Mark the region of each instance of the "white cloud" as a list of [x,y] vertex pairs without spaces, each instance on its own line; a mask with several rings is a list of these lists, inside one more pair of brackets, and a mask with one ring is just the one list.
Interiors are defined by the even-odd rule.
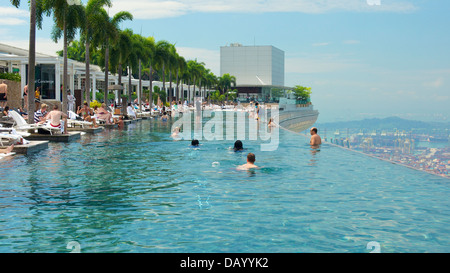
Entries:
[[0,25],[6,26],[19,25],[25,24],[28,22],[22,19],[10,17],[2,17],[0,20]]
[[331,43],[325,42],[321,43],[316,43],[312,44],[312,46],[317,47],[326,46],[330,44]]
[[[39,38],[39,36],[36,40],[36,52],[53,56],[57,56],[56,51],[62,50],[63,48],[63,44],[61,40],[57,43],[56,43],[52,40],[48,38]],[[12,41],[8,41],[7,44],[15,47],[23,49],[28,50],[29,46],[29,40],[16,40]]]
[[187,60],[185,61],[197,59],[198,62],[204,62],[206,68],[211,70],[216,76],[220,76],[220,51],[197,48],[181,47],[177,47],[177,51],[179,55],[184,57]]
[[208,0],[175,0],[171,1],[157,0],[114,0],[111,10],[114,13],[123,10],[129,11],[138,19],[152,19],[170,17],[174,17],[190,13],[200,12],[243,13],[287,12],[316,13],[322,13],[336,11],[369,12],[411,12],[417,10],[416,6],[405,0],[395,0],[388,2],[382,1],[381,5],[377,6],[372,6],[363,0],[323,0],[319,1],[311,0],[248,0],[244,1],[240,0],[218,0],[214,1]]
[[0,6],[0,26],[8,26],[23,25],[27,24],[29,16],[29,12],[23,9],[19,9],[14,7],[6,7]]
[[21,9],[10,6],[8,7],[0,6],[0,17],[6,16],[21,17],[25,18],[29,17],[29,12],[23,8]]
[[424,87],[433,88],[439,88],[443,86],[444,82],[443,78],[439,78],[433,81],[424,83]]

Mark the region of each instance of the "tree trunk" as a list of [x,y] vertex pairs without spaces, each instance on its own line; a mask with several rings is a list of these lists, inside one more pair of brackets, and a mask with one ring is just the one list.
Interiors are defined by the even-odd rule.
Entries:
[[62,111],[63,113],[67,113],[67,102],[68,74],[68,67],[67,48],[67,34],[66,21],[64,18],[64,30],[63,28],[64,34],[64,49],[63,53],[64,57],[63,74],[63,84],[62,97],[63,95],[62,102]]
[[153,78],[152,73],[153,75],[152,67],[150,63],[149,70],[149,74],[150,72],[149,77],[149,102],[150,108],[152,108],[153,98],[152,99],[153,87],[152,82]]
[[138,98],[139,110],[143,109],[141,108],[142,102],[142,86],[141,69],[141,61],[139,58],[139,83]]
[[165,88],[165,63],[163,62],[162,70],[163,84],[163,89],[166,95],[166,99],[167,97],[167,92]]
[[28,123],[33,125],[34,121],[34,112],[35,104],[34,102],[35,98],[34,94],[35,88],[35,52],[36,30],[36,0],[30,0],[30,37],[29,43],[28,76],[28,103],[27,101],[28,107]]
[[109,69],[109,47],[107,42],[105,52],[105,85],[104,100],[105,104],[108,104],[107,99],[108,101],[108,95],[109,91],[108,89],[109,83],[108,85],[109,79],[108,71]]
[[131,76],[132,72],[131,65],[129,63],[128,72],[129,79],[128,86],[128,98],[127,102],[129,103],[132,102],[131,94],[132,94]]
[[172,74],[170,70],[169,71],[169,102],[171,106],[172,104],[173,99],[172,92],[172,78],[171,80]]
[[176,89],[175,100],[178,101],[179,99],[179,73],[177,69],[176,78]]
[[[86,36],[86,40],[85,59],[85,91],[86,89],[85,96],[85,100],[90,106],[90,88],[91,90],[90,83],[90,68],[89,64],[90,62],[89,53],[90,55],[89,46],[89,42]],[[93,87],[93,92],[95,92],[95,87]]]

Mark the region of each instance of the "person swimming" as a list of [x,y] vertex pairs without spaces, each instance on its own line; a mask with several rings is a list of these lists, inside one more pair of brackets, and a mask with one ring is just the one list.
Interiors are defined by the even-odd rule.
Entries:
[[256,158],[254,154],[253,153],[249,153],[247,156],[247,163],[243,165],[241,165],[236,168],[239,170],[247,170],[257,168],[259,167],[254,164],[254,163],[256,160]]
[[197,139],[193,139],[191,142],[191,146],[194,147],[198,147],[199,145],[199,141]]
[[238,151],[242,151],[244,150],[242,141],[238,140],[234,143],[234,148],[233,148],[235,152]]
[[161,116],[161,120],[165,122],[166,121],[168,120],[167,112],[164,112],[162,118]]

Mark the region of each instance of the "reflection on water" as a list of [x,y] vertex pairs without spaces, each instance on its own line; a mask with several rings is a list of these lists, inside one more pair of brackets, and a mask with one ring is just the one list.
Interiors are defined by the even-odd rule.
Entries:
[[[170,137],[172,123],[155,120],[136,123],[121,130],[106,130],[96,135],[84,135],[79,141],[68,143],[51,143],[48,149],[29,156],[16,156],[0,163],[0,252],[70,252],[66,247],[69,242],[79,242],[82,252],[366,252],[367,242],[376,241],[381,244],[381,252],[448,252],[450,244],[449,231],[448,184],[446,180],[323,144],[319,149],[312,149],[307,138],[280,130],[280,145],[276,151],[261,151],[261,141],[244,140],[245,152],[232,152],[233,140],[200,140],[200,148],[191,148],[189,140],[175,141]],[[256,154],[258,168],[250,171],[237,171],[237,166],[244,164],[249,151]]]

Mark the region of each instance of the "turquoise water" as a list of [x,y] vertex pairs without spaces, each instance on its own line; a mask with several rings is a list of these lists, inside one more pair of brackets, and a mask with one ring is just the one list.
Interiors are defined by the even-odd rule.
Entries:
[[[66,247],[70,241],[78,241],[82,252],[367,252],[366,244],[374,240],[381,245],[381,252],[450,252],[450,237],[449,180],[354,153],[324,144],[318,152],[310,149],[307,138],[281,130],[279,148],[272,152],[260,151],[260,141],[243,140],[246,151],[236,153],[230,150],[234,141],[200,141],[202,145],[197,150],[189,147],[190,141],[174,141],[170,137],[170,124],[145,120],[121,130],[105,131],[97,135],[85,135],[78,141],[67,143],[51,143],[47,149],[29,156],[18,155],[0,161],[0,252],[71,252]],[[248,151],[256,154],[256,165],[263,168],[251,172],[235,170],[237,166],[245,163]]]

